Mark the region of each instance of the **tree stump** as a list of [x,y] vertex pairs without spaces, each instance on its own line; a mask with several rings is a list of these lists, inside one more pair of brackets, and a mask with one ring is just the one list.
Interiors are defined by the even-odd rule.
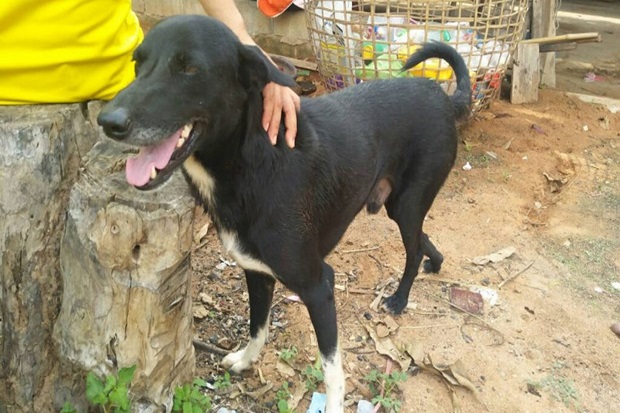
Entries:
[[97,131],[88,120],[88,110],[85,105],[47,105],[37,106],[0,107],[0,231],[0,255],[1,277],[0,302],[2,321],[0,381],[0,411],[17,412],[43,412],[52,410],[48,402],[53,396],[53,386],[58,374],[56,357],[51,338],[52,327],[60,304],[59,246],[64,227],[64,219],[71,186],[77,177],[80,157],[90,149],[97,139]]
[[119,151],[110,140],[96,145],[88,155],[83,173],[71,192],[65,232],[61,245],[60,260],[63,282],[63,297],[60,313],[54,329],[54,338],[60,357],[101,375],[115,374],[120,368],[138,365],[131,390],[134,401],[134,411],[162,411],[171,406],[171,398],[175,385],[191,382],[195,362],[192,341],[190,258],[194,202],[182,177],[178,174],[159,190],[142,192],[128,185],[124,177],[124,161],[119,161]]
[[0,239],[2,333],[1,340],[0,412],[57,412],[67,400],[80,411],[86,411],[85,378],[87,370],[101,375],[115,374],[119,368],[138,365],[131,390],[134,412],[169,411],[173,387],[193,379],[194,355],[192,344],[189,259],[192,243],[193,201],[181,176],[175,176],[162,189],[142,193],[125,183],[122,157],[118,145],[104,138],[88,152],[100,134],[91,119],[97,114],[83,105],[56,105],[0,108]]

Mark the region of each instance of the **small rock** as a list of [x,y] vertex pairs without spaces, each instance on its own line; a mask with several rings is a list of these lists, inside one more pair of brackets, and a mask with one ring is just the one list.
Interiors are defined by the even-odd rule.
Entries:
[[571,246],[571,242],[568,240],[566,240],[563,244],[564,247],[569,248]]
[[582,129],[584,132],[588,132],[589,131],[589,127],[586,125],[585,124],[582,128]]
[[484,277],[481,281],[481,284],[485,286],[488,286],[490,283],[490,279],[488,277]]
[[368,320],[371,320],[372,319],[372,315],[368,312],[365,312],[364,314],[364,318]]
[[604,292],[604,290],[600,287],[595,287],[594,290],[596,293],[600,293],[599,294]]
[[528,157],[527,156],[523,156],[522,159],[523,160],[528,160]]
[[222,407],[217,410],[217,413],[236,413],[236,411],[234,410],[229,410],[229,409],[225,407]]
[[620,336],[620,323],[615,323],[611,325],[611,329],[619,338]]
[[534,204],[537,209],[543,208],[542,207],[542,203],[541,203],[537,201]]
[[612,282],[611,284],[612,286],[615,290],[619,290],[620,292],[620,282]]
[[220,270],[220,271],[225,269],[226,267],[227,269],[228,264],[225,262],[220,262],[220,263],[216,265],[216,269]]

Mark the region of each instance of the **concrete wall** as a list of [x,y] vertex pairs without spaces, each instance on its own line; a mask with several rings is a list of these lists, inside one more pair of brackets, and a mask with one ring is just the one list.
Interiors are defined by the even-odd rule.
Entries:
[[[258,10],[255,1],[247,0],[235,0],[238,8],[244,17],[248,31],[259,45],[269,52],[297,58],[312,58],[313,54],[309,43],[304,11],[288,11],[275,19],[268,19]],[[179,14],[203,14],[204,12],[198,0],[133,0],[133,9],[139,15],[145,29],[149,29],[156,22],[164,17]]]

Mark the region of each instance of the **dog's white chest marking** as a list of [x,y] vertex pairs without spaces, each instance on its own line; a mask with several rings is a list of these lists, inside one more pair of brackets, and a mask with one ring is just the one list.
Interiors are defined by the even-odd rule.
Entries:
[[219,234],[222,245],[226,253],[232,257],[240,267],[246,270],[255,271],[270,275],[275,278],[275,274],[271,268],[260,260],[250,256],[241,249],[236,233],[229,231],[222,230]]
[[183,167],[198,190],[209,211],[215,211],[215,201],[214,197],[215,185],[215,180],[200,164],[192,154],[183,162]]

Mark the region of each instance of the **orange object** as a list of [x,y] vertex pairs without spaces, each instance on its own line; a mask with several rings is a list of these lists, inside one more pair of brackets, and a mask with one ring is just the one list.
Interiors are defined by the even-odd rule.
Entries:
[[293,2],[293,0],[257,0],[257,5],[260,11],[266,16],[272,18],[276,17],[283,13],[287,9],[288,9]]

